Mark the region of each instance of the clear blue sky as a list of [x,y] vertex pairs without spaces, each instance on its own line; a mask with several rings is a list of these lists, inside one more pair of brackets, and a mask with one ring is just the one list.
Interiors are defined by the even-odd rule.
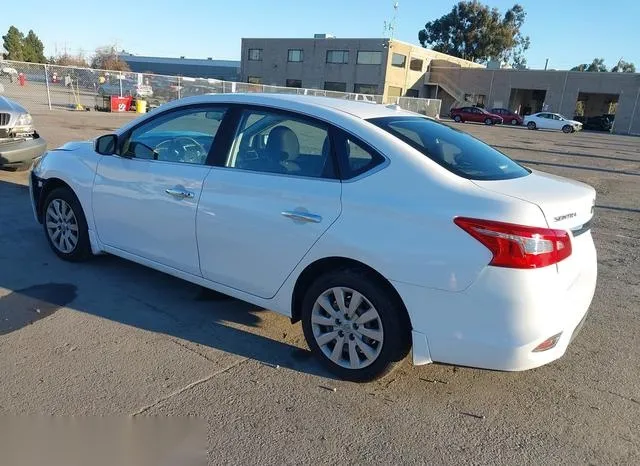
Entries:
[[[28,0],[28,13],[22,8],[4,8],[0,20],[0,31],[4,35],[11,24],[25,32],[32,28],[44,42],[47,56],[66,50],[75,54],[81,49],[90,55],[97,46],[114,44],[134,54],[199,58],[240,59],[240,37],[312,37],[313,33],[328,32],[340,37],[382,37],[383,22],[393,17],[393,0],[241,0],[237,1],[205,0],[168,1],[156,0],[108,0],[104,1],[72,0]],[[603,57],[609,68],[621,58],[633,62],[640,69],[640,32],[638,28],[639,0],[616,0],[608,2],[599,0],[565,2],[558,0],[522,0],[527,16],[523,32],[531,37],[531,47],[526,55],[531,68],[543,68],[546,58],[550,59],[549,68],[566,69],[581,63],[590,63],[594,57]],[[449,11],[455,2],[440,0],[400,0],[395,38],[417,44],[417,34],[427,21],[437,18]],[[483,2],[504,11],[516,1],[488,0]]]

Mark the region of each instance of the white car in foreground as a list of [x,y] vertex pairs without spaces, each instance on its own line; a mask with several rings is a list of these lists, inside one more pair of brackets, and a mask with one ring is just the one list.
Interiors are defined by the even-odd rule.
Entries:
[[524,116],[524,124],[529,130],[542,129],[562,130],[565,133],[570,133],[582,130],[582,123],[577,121],[568,119],[561,115],[556,113],[544,112],[540,112],[535,114]]
[[390,106],[319,97],[258,94],[202,95],[170,103],[95,141],[74,142],[49,152],[34,165],[30,183],[34,212],[53,251],[64,260],[80,261],[101,253],[113,254],[289,316],[302,324],[310,348],[331,371],[347,380],[368,381],[384,375],[413,348],[414,364],[437,362],[510,371],[534,368],[561,357],[586,316],[596,285],[596,253],[590,231],[595,195],[594,189],[582,183],[526,169],[496,150],[469,135],[428,118]]

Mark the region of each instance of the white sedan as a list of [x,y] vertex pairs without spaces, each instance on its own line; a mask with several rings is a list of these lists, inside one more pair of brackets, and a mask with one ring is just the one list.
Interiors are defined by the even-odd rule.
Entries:
[[524,116],[524,124],[529,130],[542,129],[562,130],[565,133],[570,133],[582,130],[582,123],[577,121],[568,119],[561,115],[556,113],[540,112],[535,114]]
[[561,358],[585,317],[596,285],[596,253],[590,230],[596,192],[589,185],[527,169],[481,141],[437,121],[390,106],[318,97],[255,94],[203,95],[170,103],[95,141],[73,142],[50,151],[34,165],[30,182],[34,213],[53,251],[63,260],[80,261],[102,253],[113,254],[302,321],[304,333],[311,350],[334,374],[352,381],[368,381],[386,374],[413,349],[413,364],[436,362],[510,371],[530,369]]

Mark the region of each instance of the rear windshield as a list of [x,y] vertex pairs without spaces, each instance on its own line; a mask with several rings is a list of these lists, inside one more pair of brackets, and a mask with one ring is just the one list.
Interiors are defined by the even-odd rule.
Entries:
[[529,174],[528,170],[497,150],[475,138],[463,132],[438,122],[422,117],[404,116],[369,119],[368,121],[390,133],[415,148],[434,161],[448,170],[462,177],[473,180],[502,180],[523,177]]

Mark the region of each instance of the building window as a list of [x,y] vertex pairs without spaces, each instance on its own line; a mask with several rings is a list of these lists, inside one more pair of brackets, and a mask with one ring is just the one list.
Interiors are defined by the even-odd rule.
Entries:
[[485,106],[486,95],[479,94],[476,98],[476,106],[479,107],[484,108]]
[[286,87],[301,88],[302,86],[302,81],[298,79],[286,79]]
[[324,89],[330,91],[346,92],[346,83],[344,82],[325,82],[324,85]]
[[378,65],[382,63],[382,52],[378,51],[357,51],[357,64]]
[[302,62],[303,60],[303,50],[299,49],[289,49],[288,52],[288,62]]
[[406,93],[406,97],[418,98],[419,96],[419,90],[417,89],[407,89]]
[[327,50],[326,61],[327,63],[331,63],[344,64],[348,63],[348,58],[349,52],[346,50]]
[[406,56],[401,54],[396,53],[392,53],[392,66],[397,67],[404,68],[406,64]]
[[263,53],[263,49],[248,49],[248,60],[251,61],[262,61]]
[[414,58],[410,60],[410,69],[414,71],[422,71],[423,67],[423,60]]
[[366,94],[370,94],[374,95],[378,93],[377,86],[378,85],[368,84],[360,84],[356,83],[355,85],[354,83],[354,93]]
[[400,87],[392,86],[388,86],[388,97],[401,97],[402,95],[402,88]]
[[248,76],[247,82],[251,84],[262,84],[262,80],[260,77],[254,76]]

